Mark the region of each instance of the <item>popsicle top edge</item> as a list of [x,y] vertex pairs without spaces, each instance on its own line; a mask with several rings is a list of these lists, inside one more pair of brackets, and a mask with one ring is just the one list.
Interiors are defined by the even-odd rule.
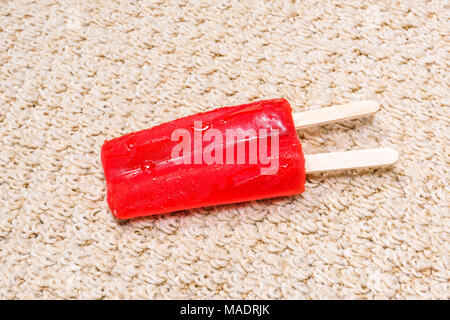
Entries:
[[126,136],[132,136],[137,134],[142,131],[145,131],[151,129],[156,129],[162,126],[166,126],[172,124],[181,120],[186,120],[193,119],[200,115],[204,116],[220,111],[228,110],[232,113],[237,112],[232,110],[237,107],[244,109],[249,106],[253,105],[262,107],[265,105],[273,104],[277,105],[278,104],[288,108],[292,115],[292,108],[288,100],[284,98],[276,98],[274,99],[270,99],[260,100],[252,102],[239,105],[227,106],[222,106],[214,108],[214,109],[188,115],[155,125],[149,128],[144,129],[132,132],[126,133],[121,136],[105,140],[104,143],[110,142],[117,139],[122,139]]

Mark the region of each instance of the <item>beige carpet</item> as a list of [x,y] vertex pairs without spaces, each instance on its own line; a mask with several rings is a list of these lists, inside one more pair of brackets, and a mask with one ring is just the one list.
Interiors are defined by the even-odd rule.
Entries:
[[[299,298],[303,299],[336,298],[420,298],[449,299],[449,175],[450,159],[449,62],[450,33],[448,1],[201,1],[180,4],[176,1],[72,1],[71,6],[62,1],[1,1],[0,11],[0,298]],[[384,146],[393,146],[402,156],[393,168],[308,176],[304,195],[195,210],[169,215],[118,222],[108,209],[105,197],[105,183],[99,157],[102,141],[200,111],[262,99],[286,97],[297,111],[364,99],[374,99],[382,103],[382,110],[372,119],[352,121],[299,132],[306,153]]]

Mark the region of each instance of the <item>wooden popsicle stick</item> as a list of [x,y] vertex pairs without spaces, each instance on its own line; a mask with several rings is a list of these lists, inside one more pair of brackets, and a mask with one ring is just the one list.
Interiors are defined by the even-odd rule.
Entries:
[[371,115],[375,113],[379,110],[380,106],[378,102],[371,100],[364,100],[345,104],[328,107],[302,112],[293,113],[293,118],[296,129],[322,125],[338,121],[356,118]]
[[398,160],[399,156],[398,152],[391,148],[378,148],[374,149],[370,149],[356,150],[341,152],[321,153],[317,154],[305,155],[305,161],[306,173],[313,173],[327,171],[331,171],[370,167],[378,167],[390,165],[394,163]]

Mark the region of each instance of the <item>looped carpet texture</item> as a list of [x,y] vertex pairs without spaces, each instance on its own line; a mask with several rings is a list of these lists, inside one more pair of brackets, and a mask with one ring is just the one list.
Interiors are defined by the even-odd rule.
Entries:
[[[79,1],[20,0],[0,2],[0,299],[218,298],[285,299],[355,298],[359,299],[392,298],[449,299],[449,117],[449,9],[447,1],[140,1]],[[296,112],[358,100],[375,99],[383,105],[376,117],[299,131],[306,154],[331,151],[390,146],[400,151],[400,161],[392,168],[349,171],[307,176],[306,192],[297,196],[207,208],[125,221],[116,220],[107,207],[104,177],[100,160],[100,147],[105,140],[184,116],[222,106],[280,97],[288,99]]]

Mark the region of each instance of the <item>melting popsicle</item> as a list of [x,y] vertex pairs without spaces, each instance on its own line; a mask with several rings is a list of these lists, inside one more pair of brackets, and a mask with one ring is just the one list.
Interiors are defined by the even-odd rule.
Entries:
[[[320,124],[372,114],[378,110],[378,104],[369,101],[344,106],[327,108],[292,115],[291,107],[286,99],[273,99],[237,106],[222,108],[186,117],[107,141],[102,146],[101,155],[107,186],[107,201],[112,212],[119,220],[141,216],[159,214],[200,207],[231,203],[298,194],[304,191],[306,168],[310,171],[322,171],[320,166],[333,170],[333,158],[336,169],[388,164],[397,160],[391,151],[370,150],[352,154],[346,153],[314,155],[313,164],[308,162],[306,167],[301,145],[295,129],[309,126],[313,123]],[[339,160],[343,155],[345,159],[343,164]],[[384,157],[390,152],[390,158]],[[313,165],[318,162],[319,167]]]
[[[107,198],[109,206],[116,217],[123,219],[139,216],[157,214],[193,208],[297,194],[304,191],[305,173],[305,164],[300,142],[293,122],[290,104],[284,99],[262,101],[239,106],[227,107],[179,119],[145,130],[130,134],[105,142],[102,148],[102,159],[107,185]],[[172,156],[178,145],[181,151]],[[211,131],[211,139],[205,139]],[[278,151],[272,147],[278,143]]]

